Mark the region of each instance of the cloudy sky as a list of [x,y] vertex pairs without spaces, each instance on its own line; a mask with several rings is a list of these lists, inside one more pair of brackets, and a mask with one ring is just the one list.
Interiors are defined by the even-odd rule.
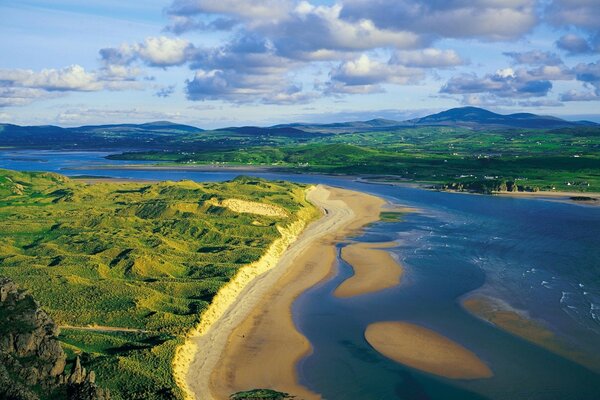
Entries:
[[22,124],[55,124],[67,126],[95,123],[138,122],[169,120],[208,128],[246,124],[266,125],[284,122],[352,120],[378,117],[404,119],[463,105],[475,105],[502,112],[524,111],[600,121],[600,0],[260,0],[153,0],[135,1],[113,0],[4,0],[0,2],[0,121]]

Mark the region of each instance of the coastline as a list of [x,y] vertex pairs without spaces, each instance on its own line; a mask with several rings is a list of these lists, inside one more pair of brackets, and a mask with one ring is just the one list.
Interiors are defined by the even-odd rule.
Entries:
[[[548,191],[526,192],[511,192],[505,191],[501,192],[483,193],[434,188],[431,183],[415,181],[390,181],[375,179],[369,175],[357,175],[322,173],[310,171],[301,171],[283,166],[271,165],[215,165],[211,164],[201,165],[167,165],[153,164],[149,165],[139,164],[115,165],[108,164],[93,168],[97,170],[137,170],[141,171],[164,170],[195,172],[227,172],[270,173],[300,174],[329,176],[341,179],[348,179],[367,184],[394,186],[407,187],[440,192],[477,195],[483,195],[509,197],[542,198],[560,201],[567,201],[571,204],[596,205],[600,206],[600,192],[584,192]],[[576,201],[570,197],[590,197],[591,201]],[[90,168],[84,167],[82,168],[70,168],[66,170],[86,170]],[[89,181],[95,181],[91,177]]]
[[320,185],[309,193],[309,200],[324,211],[324,216],[309,226],[283,255],[277,267],[257,278],[241,292],[224,315],[219,319],[202,335],[196,335],[191,338],[195,352],[187,365],[186,388],[199,399],[224,398],[237,391],[263,387],[290,393],[305,399],[320,398],[316,394],[298,384],[295,367],[297,362],[312,350],[310,344],[296,329],[291,312],[292,303],[303,292],[329,276],[332,272],[336,257],[335,243],[368,224],[378,220],[381,207],[385,204],[384,200],[373,196],[341,189],[327,188]]
[[[192,364],[195,360],[195,356],[199,353],[199,347],[198,339],[210,331],[214,324],[224,317],[229,317],[228,313],[235,302],[240,303],[240,299],[245,297],[259,286],[259,283],[269,274],[264,274],[279,264],[282,257],[297,241],[307,224],[311,219],[310,210],[306,210],[306,215],[302,215],[299,220],[283,228],[279,228],[281,235],[280,239],[275,240],[259,260],[242,268],[226,285],[221,288],[207,309],[203,312],[200,323],[187,334],[183,344],[178,347],[172,362],[174,379],[179,387],[183,392],[186,399],[193,399],[198,398],[190,388],[187,377]],[[312,187],[306,192],[309,199],[312,193],[319,188]]]

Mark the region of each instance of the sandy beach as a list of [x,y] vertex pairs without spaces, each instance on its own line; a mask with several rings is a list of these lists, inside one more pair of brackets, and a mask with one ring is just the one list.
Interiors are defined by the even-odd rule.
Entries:
[[472,352],[455,342],[431,330],[411,323],[389,321],[391,322],[380,322],[369,325],[365,332],[365,338],[373,348],[388,358],[416,369],[452,379],[478,379],[491,377],[493,374],[489,367]]
[[401,276],[403,272],[402,266],[384,249],[396,246],[396,242],[389,242],[385,243],[353,243],[343,248],[341,252],[341,258],[353,267],[354,275],[347,279],[338,286],[334,292],[335,297],[346,298],[375,292],[396,286],[400,283]]
[[304,291],[329,276],[332,272],[336,257],[335,243],[368,224],[378,220],[381,208],[386,203],[382,199],[362,193],[327,187],[319,185],[309,193],[309,200],[322,209],[325,215],[309,226],[283,255],[276,268],[254,279],[233,302],[223,316],[213,323],[205,333],[191,338],[194,353],[187,369],[186,384],[190,396],[199,399],[222,399],[237,391],[263,387],[290,393],[304,399],[313,399],[321,397],[298,384],[295,368],[296,362],[311,351],[310,344],[296,329],[292,319],[291,308],[293,301]]

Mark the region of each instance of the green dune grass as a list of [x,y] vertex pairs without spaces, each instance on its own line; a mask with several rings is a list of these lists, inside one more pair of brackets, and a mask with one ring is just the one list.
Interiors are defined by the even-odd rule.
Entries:
[[[129,184],[103,183],[87,185],[53,173],[29,173],[0,170],[0,275],[8,276],[30,291],[59,325],[74,327],[99,326],[98,330],[63,329],[60,338],[69,355],[82,354],[85,366],[96,371],[100,385],[109,388],[114,399],[150,399],[181,398],[181,393],[172,379],[171,363],[175,349],[183,340],[185,333],[199,322],[200,316],[217,292],[242,266],[259,259],[269,245],[280,235],[276,226],[285,226],[300,217],[298,212],[315,216],[317,211],[304,199],[305,186],[284,182],[272,182],[243,176],[226,183],[165,182],[154,184],[133,183]],[[284,208],[290,217],[276,217],[234,212],[217,204],[228,198],[255,201]],[[103,326],[124,328],[124,331],[105,331]]]

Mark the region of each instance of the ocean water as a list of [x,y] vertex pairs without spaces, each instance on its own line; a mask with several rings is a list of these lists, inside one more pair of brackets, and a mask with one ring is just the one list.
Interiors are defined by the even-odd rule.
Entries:
[[[474,291],[497,298],[541,323],[563,340],[575,345],[580,352],[600,356],[600,207],[573,204],[543,199],[523,199],[434,192],[406,187],[366,184],[349,179],[309,175],[252,173],[270,179],[284,179],[307,183],[322,183],[377,194],[396,204],[417,207],[420,212],[406,215],[403,221],[373,224],[352,241],[397,241],[398,246],[390,250],[406,269],[401,285],[380,292],[347,299],[336,299],[331,292],[352,273],[351,268],[339,259],[336,276],[304,293],[293,305],[295,323],[313,345],[314,351],[298,365],[301,383],[331,399],[576,399],[587,400],[600,399],[600,374],[499,329],[470,315],[459,306],[461,297]],[[370,323],[391,320],[408,321],[435,330],[473,351],[488,364],[495,374],[492,378],[471,381],[451,380],[420,372],[387,359],[372,349],[364,339],[364,330]],[[69,175],[93,175],[140,179],[217,181],[230,179],[240,174],[228,172],[150,171],[99,168],[106,153],[76,152],[0,151],[0,168],[54,171]],[[124,162],[109,161],[115,166]]]

